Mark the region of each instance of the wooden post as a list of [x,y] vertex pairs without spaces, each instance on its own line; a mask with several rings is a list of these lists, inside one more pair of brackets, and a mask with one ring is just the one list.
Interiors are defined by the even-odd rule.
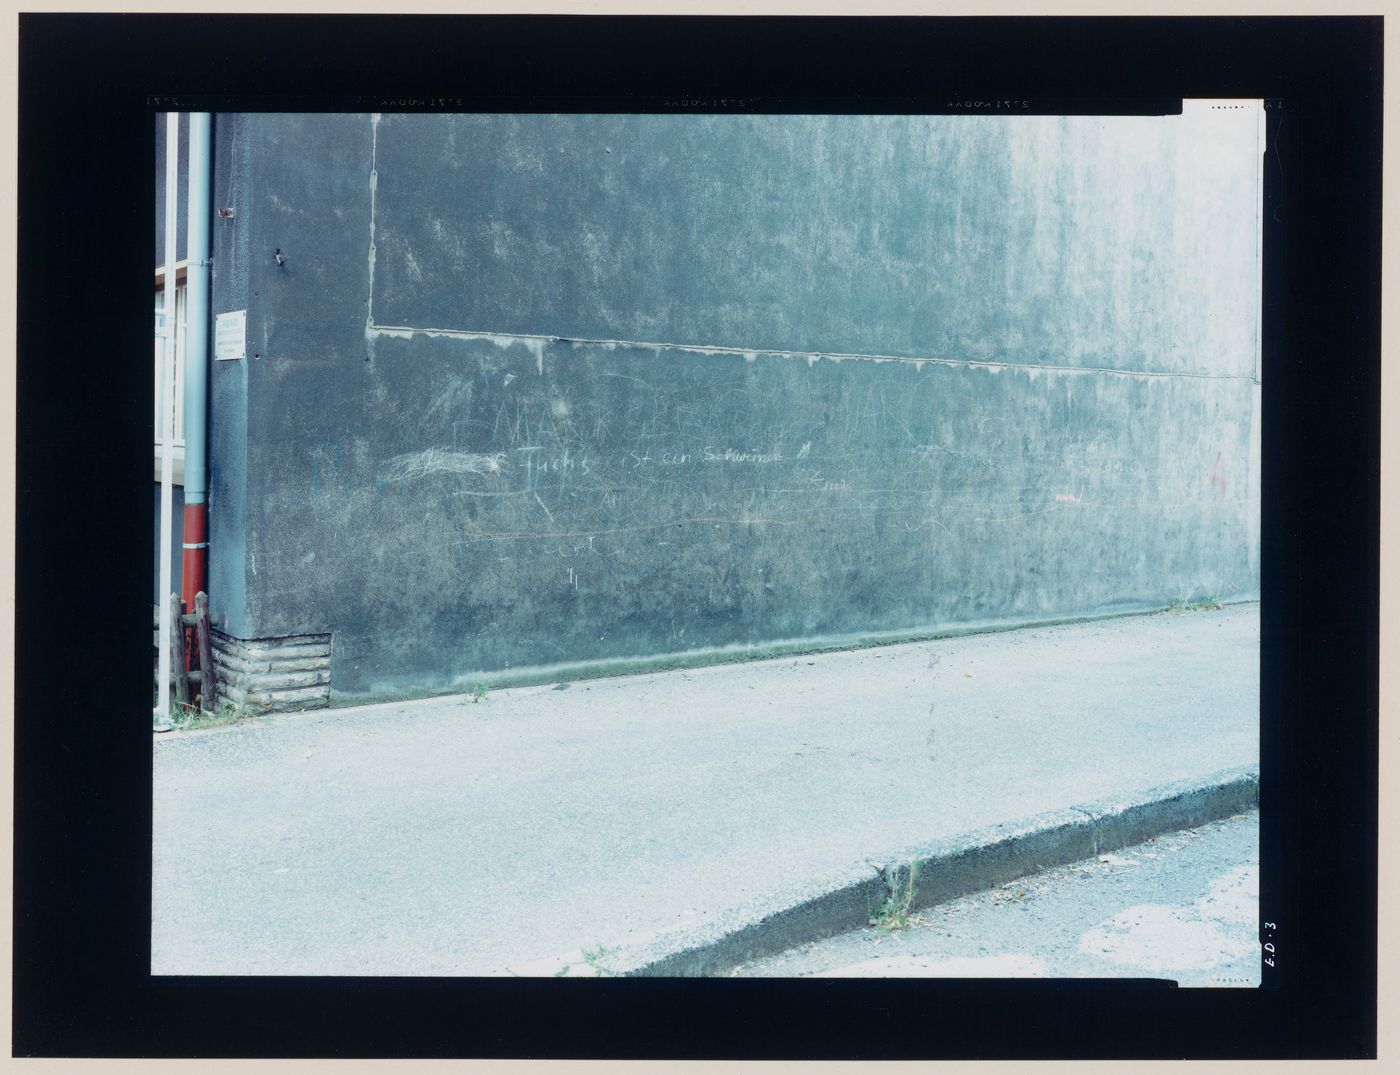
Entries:
[[211,641],[207,593],[200,591],[195,595],[195,626],[199,667],[201,673],[200,684],[200,709],[206,713],[214,713],[216,709],[216,693]]
[[[183,716],[183,711],[189,700],[189,687],[185,657],[184,630],[181,624],[182,607],[179,595],[172,592],[169,596],[171,630],[170,631],[170,648],[171,673],[174,684],[174,701],[180,708],[178,715]],[[172,718],[178,714],[172,712]]]

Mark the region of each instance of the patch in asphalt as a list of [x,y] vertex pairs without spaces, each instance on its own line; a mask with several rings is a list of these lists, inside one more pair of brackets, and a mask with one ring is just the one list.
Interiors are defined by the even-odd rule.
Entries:
[[1257,894],[1257,866],[1241,866],[1214,880],[1208,895],[1188,907],[1159,904],[1142,904],[1130,907],[1081,935],[1079,950],[1085,954],[1123,964],[1172,971],[1204,970],[1246,956],[1256,948],[1227,925],[1252,922]]

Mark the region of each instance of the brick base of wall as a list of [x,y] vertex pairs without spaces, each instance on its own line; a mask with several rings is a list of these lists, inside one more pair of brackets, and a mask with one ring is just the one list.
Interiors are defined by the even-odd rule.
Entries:
[[331,636],[327,634],[244,640],[213,630],[211,640],[219,699],[254,711],[267,712],[320,708],[329,705]]

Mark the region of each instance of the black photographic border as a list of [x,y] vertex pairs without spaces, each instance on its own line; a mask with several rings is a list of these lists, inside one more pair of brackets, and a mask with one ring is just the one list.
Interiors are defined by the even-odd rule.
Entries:
[[[685,18],[537,16],[196,16],[23,14],[19,20],[19,116],[13,1050],[16,1056],[743,1058],[749,1059],[1292,1058],[1374,1056],[1376,1046],[1380,350],[1380,152],[1382,20],[1378,17],[1122,18]],[[151,535],[149,480],[149,366],[123,357],[148,354],[152,113],[162,109],[373,110],[386,101],[421,100],[428,110],[944,111],[961,101],[1032,102],[1037,112],[1151,109],[1187,97],[1265,97],[1270,107],[1265,220],[1261,909],[1275,921],[1279,967],[1259,990],[1166,990],[1122,982],[797,981],[149,978],[151,759],[144,704]]]

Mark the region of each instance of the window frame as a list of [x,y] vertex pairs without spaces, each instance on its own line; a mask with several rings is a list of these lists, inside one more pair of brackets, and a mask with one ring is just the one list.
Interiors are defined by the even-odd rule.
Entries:
[[[174,338],[174,367],[175,395],[169,417],[173,432],[171,447],[173,484],[183,486],[185,453],[184,426],[184,392],[186,352],[187,298],[186,284],[188,260],[179,260],[173,266],[176,291]],[[166,361],[164,338],[159,331],[159,319],[163,314],[167,269],[162,265],[155,269],[155,316],[153,382],[154,480],[160,482],[165,429],[160,396],[161,373]]]

